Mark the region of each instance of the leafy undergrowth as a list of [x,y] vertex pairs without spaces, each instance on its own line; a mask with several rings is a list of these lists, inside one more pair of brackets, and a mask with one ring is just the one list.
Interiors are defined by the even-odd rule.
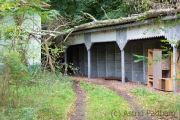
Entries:
[[149,90],[144,88],[135,88],[130,90],[134,96],[138,98],[139,99],[138,102],[139,104],[144,105],[142,106],[148,110],[146,111],[144,111],[147,115],[157,117],[172,117],[178,119],[180,116],[180,96],[178,95],[173,94],[175,93],[167,92],[166,94],[162,94],[152,91]]
[[[72,110],[74,107],[75,95],[72,88],[72,84],[73,84],[72,80],[68,77],[63,77],[61,74],[57,76],[56,75],[48,74],[44,75],[46,76],[41,76],[35,80],[34,80],[28,85],[20,86],[18,92],[18,98],[15,100],[9,100],[12,102],[10,102],[5,106],[0,105],[0,116],[1,120],[51,120],[49,119],[56,120],[65,120],[69,119],[70,115],[71,112],[72,114]],[[14,86],[11,86],[11,89],[15,89]]]
[[88,96],[87,100],[88,102],[86,109],[86,119],[89,120],[114,120],[127,119],[129,120],[133,117],[125,115],[125,113],[131,110],[129,104],[121,97],[116,93],[113,91],[112,91],[109,89],[99,86],[83,82],[81,82],[81,85],[83,89],[87,92]]

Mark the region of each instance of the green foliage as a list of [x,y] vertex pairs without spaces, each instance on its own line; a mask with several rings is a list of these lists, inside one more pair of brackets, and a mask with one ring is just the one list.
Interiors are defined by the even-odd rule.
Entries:
[[[0,83],[3,85],[0,88],[0,98],[1,98],[0,102],[3,102],[1,103],[6,104],[11,101],[11,102],[19,97],[18,94],[18,90],[19,86],[20,86],[26,83],[29,79],[29,75],[27,66],[21,61],[22,57],[20,53],[19,55],[19,52],[12,50],[8,51],[10,52],[6,52],[6,54],[2,53],[0,55],[0,62],[3,63],[3,67],[1,68],[2,74],[0,79]],[[16,91],[16,92],[12,89],[9,88],[13,85],[15,85]]]
[[134,94],[132,95],[135,95],[137,97],[145,97],[149,95],[153,95],[151,94],[153,93],[143,88],[137,88],[133,90],[130,91]]
[[[73,75],[71,74],[77,75],[78,73],[79,68],[78,67],[74,67],[73,63],[63,63],[60,65],[56,66],[56,68],[60,71],[65,73],[65,75]],[[72,70],[72,74],[71,72]]]
[[58,16],[60,15],[58,11],[54,10],[45,10],[40,12],[42,22],[49,22],[50,23],[54,20],[58,20]]
[[149,58],[146,57],[141,55],[134,54],[132,55],[138,59],[134,60],[134,62],[140,62],[145,60]]
[[[130,90],[134,96],[138,98],[138,103],[142,105],[147,109],[153,111],[163,111],[172,112],[176,112],[176,116],[177,115],[177,111],[179,111],[180,110],[179,103],[180,97],[172,93],[159,93],[145,89],[146,88],[134,88]],[[161,116],[164,117],[166,116]],[[170,106],[172,107],[169,107]]]
[[127,119],[131,119],[131,117],[129,116],[124,115],[123,113],[131,110],[129,104],[121,97],[116,93],[110,90],[103,87],[98,86],[83,82],[81,82],[81,87],[87,91],[88,96],[87,100],[88,98],[89,103],[86,108],[86,119],[89,120],[112,120]]
[[[51,56],[52,60],[52,62],[51,60],[53,67],[54,65],[57,70],[58,71],[62,71],[62,70],[64,66],[64,64],[62,64],[62,58],[63,54],[66,50],[66,46],[62,45],[60,46],[56,46],[58,45],[54,42],[49,42],[45,43],[42,43],[42,49],[41,53],[42,53],[44,57],[42,58],[45,58],[42,63],[44,63],[43,67],[45,68],[43,69],[48,69],[51,67],[47,65],[47,58],[46,58],[48,55],[48,51]],[[48,48],[45,47],[45,44],[47,44]]]
[[110,19],[113,19],[122,17],[126,17],[132,14],[136,14],[142,12],[144,12],[150,9],[149,5],[147,1],[148,0],[135,0],[131,1],[121,0],[60,0],[62,1],[56,0],[54,0],[50,2],[50,3],[54,9],[58,10],[62,16],[66,16],[72,20],[70,21],[73,21],[72,25],[76,25],[91,21],[90,19],[84,19],[83,16],[82,12],[85,12],[90,14],[95,17],[95,18],[100,20],[105,19],[107,19],[107,17],[105,16],[104,9]]
[[[34,59],[35,55],[34,54],[30,54],[30,48],[29,43],[32,36],[36,39],[36,35],[33,36],[31,32],[34,32],[34,25],[36,25],[36,27],[41,27],[37,25],[41,25],[39,21],[33,18],[35,14],[39,14],[42,18],[47,18],[43,20],[50,20],[55,19],[58,14],[58,12],[54,10],[43,9],[41,3],[45,1],[43,0],[31,0],[27,2],[28,1],[16,0],[0,0],[0,14],[1,18],[0,23],[0,30],[1,36],[0,43],[0,62],[2,66],[1,70],[0,83],[1,84],[0,89],[0,101],[3,105],[8,104],[13,101],[19,97],[18,89],[23,85],[27,84],[27,81],[28,83],[30,78],[29,67],[30,67],[28,61],[30,59]],[[13,85],[16,89],[11,89],[12,87]],[[57,51],[52,51],[55,52]]]
[[[168,53],[169,54],[173,53],[172,52],[172,48],[170,44],[172,42],[169,40],[161,40],[161,47],[163,50],[164,51]],[[178,44],[177,45],[178,47]]]
[[[44,120],[53,119],[60,120],[58,119],[64,120],[68,120],[69,118],[69,114],[73,112],[72,111],[74,107],[75,95],[73,91],[72,86],[73,82],[71,78],[67,77],[68,76],[63,77],[61,73],[57,73],[57,75],[50,73],[43,74],[39,73],[34,79],[34,77],[30,80],[26,86],[20,86],[18,90],[19,94],[19,97],[13,101],[9,101],[8,105],[2,106],[2,104],[0,104],[0,118],[3,118],[9,120],[33,120],[31,119],[38,120]],[[15,90],[15,87],[11,86],[11,90]]]
[[20,52],[15,51],[11,51],[4,56],[2,55],[3,62],[2,60],[1,63],[4,63],[3,70],[4,72],[8,70],[6,69],[10,69],[10,74],[9,72],[10,78],[12,81],[13,79],[12,83],[14,80],[15,84],[17,82],[22,83],[24,79],[25,80],[26,80],[28,75],[28,69],[21,61],[22,56],[18,53]]

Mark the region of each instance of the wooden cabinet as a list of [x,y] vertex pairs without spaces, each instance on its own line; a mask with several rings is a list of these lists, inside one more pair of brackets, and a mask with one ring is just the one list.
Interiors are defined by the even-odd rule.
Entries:
[[[147,86],[150,87],[152,87],[156,89],[167,91],[172,91],[174,90],[173,73],[173,67],[174,65],[172,61],[173,61],[173,57],[169,57],[163,58],[163,56],[164,52],[162,50],[158,49],[148,49],[148,63],[151,63],[148,66],[148,75],[147,80],[148,78],[148,82]],[[180,79],[180,67],[177,67],[177,78]],[[178,87],[179,92],[180,90],[180,80],[177,81]],[[176,65],[180,66],[180,59],[178,59],[178,64]]]
[[148,87],[152,87],[153,85],[153,64],[152,66],[153,60],[153,49],[148,49],[148,84],[147,82]]
[[148,87],[153,87],[153,78],[150,74],[148,77]]
[[170,57],[169,57],[162,59],[162,63],[161,61],[162,65],[162,70],[170,70]]
[[[170,78],[170,57],[168,57],[164,58],[163,55],[163,51],[158,49],[149,49],[148,52],[148,61],[150,64],[148,67],[148,87],[152,87],[156,89],[159,89],[160,87],[160,83],[161,83],[163,82],[158,79],[161,78]],[[171,82],[167,81],[166,85],[170,85],[168,84]]]
[[173,91],[173,80],[170,78],[159,78],[158,81],[158,89],[161,90],[169,91]]

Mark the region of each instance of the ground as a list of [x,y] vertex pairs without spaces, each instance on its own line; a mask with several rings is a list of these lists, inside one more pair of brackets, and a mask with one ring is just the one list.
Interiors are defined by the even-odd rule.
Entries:
[[[127,82],[125,83],[127,84],[123,84],[119,81],[115,80],[104,80],[103,78],[99,78],[89,79],[87,77],[79,76],[72,76],[75,82],[74,83],[74,90],[76,93],[77,98],[76,103],[76,109],[75,114],[70,118],[73,120],[83,120],[85,116],[84,109],[84,108],[86,105],[87,101],[85,101],[86,95],[85,91],[84,91],[80,88],[79,81],[83,81],[98,85],[103,86],[112,90],[116,92],[127,101],[130,105],[133,111],[137,112],[140,111],[146,111],[146,109],[142,109],[144,108],[138,104],[137,103],[138,99],[134,97],[133,96],[130,91],[126,90],[134,87],[137,88],[147,88],[147,86],[139,83]],[[134,119],[139,120],[150,120],[155,119],[155,118],[147,116],[138,116]],[[161,91],[153,89],[154,88],[148,88],[149,90],[158,92],[162,94],[166,94],[166,92]]]
[[71,120],[84,120],[85,116],[85,111],[84,113],[86,105],[86,99],[85,101],[86,95],[86,94],[84,90],[82,89],[81,88],[79,82],[79,81],[74,80],[73,88],[76,94],[76,99],[77,97],[76,101],[75,105],[76,103],[76,108],[74,109],[76,109],[74,114],[71,116]]

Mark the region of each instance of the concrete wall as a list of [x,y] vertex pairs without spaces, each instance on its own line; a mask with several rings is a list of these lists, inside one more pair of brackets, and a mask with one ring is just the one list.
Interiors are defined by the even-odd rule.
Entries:
[[155,37],[160,37],[165,35],[165,31],[164,24],[160,23],[162,24],[158,23],[150,23],[152,24],[141,25],[132,27],[128,27],[127,30],[127,39],[130,40],[134,40],[137,39],[135,40],[144,39]]
[[[133,81],[143,82],[143,73],[142,75],[143,71],[143,62],[136,62],[138,63],[133,62],[132,73]],[[136,42],[135,42],[132,47],[133,47],[133,54],[143,55],[143,42],[138,42],[140,41]],[[133,56],[133,61],[137,59],[137,58]]]
[[[25,19],[22,23],[21,26],[19,25],[18,27],[22,27],[21,28],[24,32],[22,38],[23,40],[28,41],[29,39],[29,43],[28,44],[26,58],[27,56],[29,66],[32,67],[30,66],[40,65],[41,63],[41,46],[40,35],[34,34],[35,38],[32,36],[29,38],[28,34],[24,34],[27,32],[36,33],[38,32],[35,32],[41,29],[41,18],[37,13],[31,14],[26,13],[24,17],[25,17]],[[8,16],[4,18],[1,21],[3,25],[3,27],[8,28],[8,27],[11,28],[17,27],[13,17],[12,16]],[[1,37],[0,43],[3,44],[7,45],[8,44],[12,44],[12,40],[10,39],[4,38],[3,33]],[[0,51],[3,53],[5,53],[4,49],[1,45],[0,47]]]
[[116,41],[116,31],[114,30],[108,30],[110,31],[97,32],[91,33],[91,42],[109,42]]
[[165,28],[163,23],[161,23],[161,24],[157,22],[158,23],[149,23],[140,25],[132,26],[128,25],[130,26],[125,28],[124,27],[120,28],[114,28],[101,31],[99,31],[97,30],[102,28],[97,28],[92,30],[91,32],[76,34],[71,35],[67,40],[67,45],[73,45],[84,44],[86,41],[86,34],[89,34],[88,38],[90,41],[88,42],[94,43],[107,42],[111,42],[118,41],[121,43],[126,43],[126,40],[140,40],[152,38],[165,36]]
[[[120,77],[121,75],[121,53],[119,48],[116,42],[107,42],[105,43],[96,43],[92,45],[91,50],[91,76],[94,77],[101,77],[116,76]],[[141,62],[135,63],[134,60],[138,59],[133,56],[133,54],[135,54],[147,56],[147,50],[151,48],[158,48],[159,46],[159,40],[157,39],[151,39],[149,40],[143,40],[139,41],[137,40],[133,41],[129,41],[125,47],[125,75],[128,79],[133,81],[134,82],[142,82],[146,84],[147,84],[147,60],[145,60]],[[79,73],[82,74],[87,75],[87,51],[85,45],[81,44],[81,45],[70,46],[67,51],[68,55],[68,62],[72,61],[74,65],[74,66],[79,68]],[[70,57],[73,56],[73,58]]]
[[[30,38],[29,43],[27,56],[28,58],[28,62],[29,66],[32,66],[33,68],[31,69],[35,69],[34,67],[37,67],[38,64],[38,67],[41,63],[41,42],[40,38],[41,36],[37,34],[33,35],[36,37],[30,36]],[[26,14],[25,17],[29,19],[27,19],[25,20],[22,25],[24,31],[30,31],[34,32],[40,30],[41,30],[41,17],[36,13],[32,13],[34,14]],[[24,38],[26,41],[26,36]]]
[[84,38],[84,34],[79,34],[81,35],[70,36],[68,39],[67,44],[70,45],[83,44],[85,42]]

